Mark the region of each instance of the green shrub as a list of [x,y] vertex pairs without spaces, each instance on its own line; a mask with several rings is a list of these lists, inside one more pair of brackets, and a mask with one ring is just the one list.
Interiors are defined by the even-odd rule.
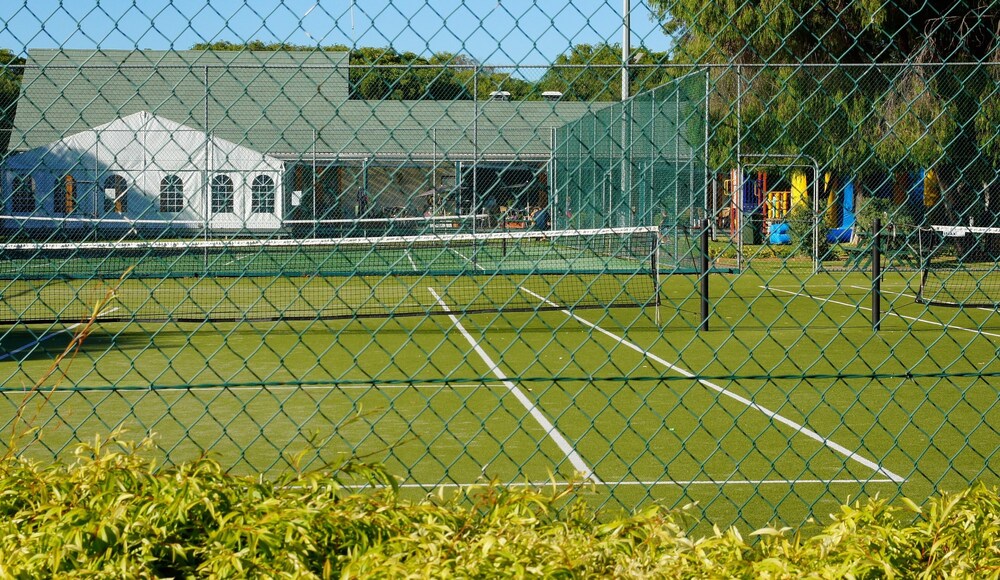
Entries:
[[[814,223],[813,212],[809,204],[796,204],[786,216],[786,223],[788,224],[791,241],[790,246],[794,252],[800,255],[811,256],[813,252],[813,239]],[[819,257],[826,256],[830,250],[830,245],[826,238],[826,231],[825,222],[820,221]]]
[[873,230],[875,218],[882,218],[883,227],[892,225],[902,233],[910,232],[914,228],[915,221],[909,207],[896,204],[892,199],[873,197],[865,200],[857,213],[855,226],[860,234],[870,235]]
[[[996,577],[1000,571],[1000,498],[996,489],[978,485],[961,493],[940,495],[920,507],[906,499],[899,508],[877,498],[845,506],[819,534],[806,538],[788,530],[760,529],[745,539],[736,529],[720,530],[704,538],[689,537],[686,515],[652,505],[633,515],[595,514],[580,498],[587,490],[572,485],[546,492],[488,484],[472,487],[450,499],[441,495],[421,501],[403,501],[384,469],[348,461],[320,472],[291,473],[275,481],[229,475],[209,458],[162,469],[143,457],[142,449],[116,439],[82,446],[73,465],[42,465],[12,457],[0,460],[0,577],[46,577],[54,575],[83,575],[100,578],[157,577],[265,577],[312,578],[388,576],[447,577],[818,577]],[[350,484],[368,483],[366,492]]]

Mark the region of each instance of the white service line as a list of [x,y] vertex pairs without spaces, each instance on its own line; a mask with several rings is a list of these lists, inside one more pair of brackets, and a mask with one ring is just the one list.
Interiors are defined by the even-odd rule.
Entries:
[[[905,292],[898,292],[894,290],[886,290],[884,285],[881,290],[883,294],[894,294],[897,296],[901,296],[905,298],[912,298],[915,302],[917,299],[917,294],[909,294]],[[977,306],[969,309],[971,310],[981,310],[984,312],[996,312],[996,308],[988,308],[981,306]],[[853,284],[847,287],[849,288],[853,288],[857,290],[866,290],[871,291],[871,287],[867,286],[857,286]]]
[[[697,379],[694,374],[669,362],[664,359],[617,335],[587,320],[580,317],[566,309],[561,309],[564,314],[597,331],[653,361],[662,365],[666,368],[688,378],[696,379],[702,385],[721,394],[737,401],[749,408],[759,411],[773,420],[783,424],[846,457],[870,469],[887,477],[897,483],[904,482],[905,478],[889,470],[804,426],[742,396],[704,379]],[[521,290],[558,309],[559,305],[536,293],[522,287]]]
[[[914,322],[918,322],[950,329],[963,331],[985,336],[1000,338],[1000,334],[992,333],[976,329],[972,329],[917,317],[903,315],[890,311],[883,314]],[[871,307],[865,307],[858,304],[854,304],[826,298],[814,296],[810,294],[801,292],[795,292],[767,286],[760,286],[762,289],[774,292],[781,292],[795,296],[800,296],[809,298],[814,300],[848,307],[856,310],[871,311]]]
[[[14,350],[4,353],[0,357],[0,361],[8,359],[19,353],[38,345],[42,342],[50,339],[65,333],[71,333],[73,329],[85,324],[85,322],[79,322],[56,332],[50,334],[46,334]],[[121,309],[117,307],[105,312],[109,314]]]
[[[893,294],[898,296],[912,298],[917,301],[917,297],[916,295],[903,292],[888,290],[887,291],[884,286],[881,289],[882,293],[886,293]],[[987,312],[996,312],[996,309],[983,307],[973,307],[972,310],[979,310]],[[848,287],[858,289],[871,291],[871,287],[852,285]]]
[[463,260],[467,262],[472,263],[477,269],[485,271],[485,267],[484,267],[473,260],[473,258],[469,257],[454,249],[449,246],[448,250]]
[[238,256],[235,258],[224,264],[224,266],[227,266],[235,264],[239,262],[250,258],[252,256],[246,255],[248,256]]
[[567,457],[575,469],[586,479],[596,484],[602,483],[575,449],[540,410],[504,373],[460,322],[447,305],[433,288],[428,288],[435,299],[448,314],[451,321],[489,368],[508,390],[526,409],[544,431]]

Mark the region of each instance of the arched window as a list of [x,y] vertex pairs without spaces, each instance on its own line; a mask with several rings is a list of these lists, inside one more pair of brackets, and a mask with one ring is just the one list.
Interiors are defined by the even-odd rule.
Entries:
[[127,194],[128,184],[125,178],[121,175],[113,174],[105,179],[103,183],[104,201],[104,211],[108,212],[123,213],[127,212]]
[[183,210],[184,202],[183,182],[179,176],[171,174],[165,176],[160,183],[159,210],[164,213],[175,213]]
[[76,184],[75,179],[72,175],[68,174],[61,180],[57,180],[53,192],[53,212],[57,214],[69,214],[75,209],[76,203]]
[[274,181],[270,176],[264,175],[258,175],[253,179],[251,187],[251,213],[273,213],[275,208],[275,188]]
[[13,179],[13,186],[12,209],[13,213],[29,213],[35,211],[35,186],[34,179],[29,176],[15,176]]
[[211,209],[212,213],[234,213],[234,187],[232,179],[228,175],[222,174],[213,176],[211,183]]

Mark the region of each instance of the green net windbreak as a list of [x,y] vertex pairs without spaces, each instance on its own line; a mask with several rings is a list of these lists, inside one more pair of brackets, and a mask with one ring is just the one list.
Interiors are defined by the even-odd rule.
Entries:
[[[553,191],[556,222],[566,227],[604,227],[659,226],[671,245],[686,243],[686,230],[708,215],[708,184],[706,126],[708,78],[705,73],[693,73],[634,96],[620,103],[612,103],[557,129],[554,136],[553,171],[556,184]],[[670,259],[679,270],[696,271],[696,266],[684,260],[691,252],[670,253]]]
[[0,450],[43,461],[69,460],[76,444],[122,429],[136,439],[149,435],[164,465],[210,454],[232,472],[272,477],[290,469],[321,468],[353,455],[384,463],[412,496],[494,481],[512,485],[586,485],[588,502],[614,510],[692,506],[697,524],[751,528],[821,521],[842,503],[870,496],[924,498],[979,482],[1000,482],[996,228],[1000,227],[1000,17],[993,3],[855,2],[846,10],[811,4],[673,0],[570,2],[295,2],[276,0],[199,5],[172,1],[55,3],[14,0],[0,9]]

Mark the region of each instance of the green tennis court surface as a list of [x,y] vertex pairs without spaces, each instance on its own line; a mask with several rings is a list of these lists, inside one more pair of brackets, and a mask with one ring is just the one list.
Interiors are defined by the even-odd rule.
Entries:
[[[633,508],[652,498],[676,507],[696,500],[712,522],[757,524],[821,518],[838,503],[873,493],[923,496],[1000,469],[994,451],[1000,419],[995,388],[985,377],[999,370],[995,355],[1000,329],[993,312],[928,309],[912,302],[912,281],[899,274],[887,275],[883,288],[890,303],[880,334],[870,330],[868,280],[862,275],[811,276],[788,270],[767,275],[746,274],[717,285],[711,331],[695,333],[699,321],[692,278],[671,277],[663,287],[658,326],[654,307],[375,319],[180,324],[171,322],[98,324],[73,361],[26,394],[68,342],[73,329],[69,324],[24,326],[6,333],[0,354],[6,436],[19,406],[27,423],[38,429],[23,442],[32,456],[69,455],[74,441],[123,427],[138,437],[151,432],[165,461],[182,461],[207,452],[237,472],[266,473],[287,469],[298,452],[315,469],[347,453],[385,462],[414,493],[494,479],[511,484],[542,484],[582,479],[592,482],[594,502]],[[447,305],[456,288],[436,288],[425,278],[426,287],[409,289],[423,302]],[[517,288],[525,303],[556,299],[551,285]]]

